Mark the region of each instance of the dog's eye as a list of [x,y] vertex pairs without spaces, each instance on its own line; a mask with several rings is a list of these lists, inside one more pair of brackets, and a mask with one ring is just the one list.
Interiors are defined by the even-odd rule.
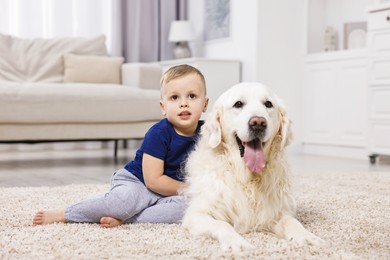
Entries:
[[232,106],[235,108],[240,108],[244,106],[244,103],[240,101],[238,101]]
[[272,108],[273,106],[272,102],[271,101],[267,101],[263,104],[268,108]]

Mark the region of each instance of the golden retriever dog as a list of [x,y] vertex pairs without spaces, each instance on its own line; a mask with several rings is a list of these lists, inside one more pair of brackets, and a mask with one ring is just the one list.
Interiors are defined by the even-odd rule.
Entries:
[[291,184],[285,150],[291,139],[290,121],[281,100],[274,95],[265,85],[258,83],[240,83],[225,92],[217,99],[202,128],[200,137],[194,150],[189,156],[186,165],[186,178],[187,186],[183,191],[189,203],[183,219],[182,225],[194,235],[207,235],[219,240],[222,250],[240,251],[253,247],[240,235],[253,231],[260,231],[271,232],[282,238],[300,243],[305,243],[317,245],[322,244],[322,240],[304,228],[300,222],[295,218],[295,205],[291,191]]

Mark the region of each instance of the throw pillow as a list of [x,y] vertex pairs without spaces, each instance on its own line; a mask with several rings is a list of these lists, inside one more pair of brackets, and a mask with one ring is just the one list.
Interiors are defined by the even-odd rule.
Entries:
[[63,58],[65,70],[64,75],[64,82],[67,83],[73,82],[84,83],[106,83],[121,84],[121,66],[124,61],[124,57],[114,57],[94,56],[82,55],[68,54],[64,54]]

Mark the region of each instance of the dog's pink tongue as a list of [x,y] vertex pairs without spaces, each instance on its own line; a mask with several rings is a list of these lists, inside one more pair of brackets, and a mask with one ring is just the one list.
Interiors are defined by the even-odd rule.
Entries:
[[246,165],[252,172],[259,173],[264,169],[265,165],[265,156],[263,151],[261,141],[258,139],[253,140],[253,141],[246,143],[245,144],[244,160],[246,164]]

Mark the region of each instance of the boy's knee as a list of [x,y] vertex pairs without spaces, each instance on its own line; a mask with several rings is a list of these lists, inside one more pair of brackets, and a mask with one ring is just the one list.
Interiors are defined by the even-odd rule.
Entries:
[[182,205],[184,207],[186,204],[184,196],[176,195],[174,196],[167,197],[167,201],[165,202],[170,203],[175,203],[179,205]]
[[179,203],[184,202],[184,197],[179,195],[174,195],[176,196],[172,196],[170,197],[173,202],[175,202]]
[[186,211],[187,204],[185,198],[182,196],[172,196],[170,203],[175,210],[177,214],[184,215],[185,209]]

